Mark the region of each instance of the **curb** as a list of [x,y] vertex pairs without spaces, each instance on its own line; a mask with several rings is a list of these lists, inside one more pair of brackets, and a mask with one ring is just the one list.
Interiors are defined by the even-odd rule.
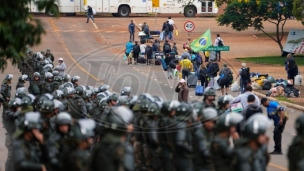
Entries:
[[254,91],[252,92],[260,98],[265,98],[270,99],[270,100],[279,102],[281,104],[286,106],[297,110],[304,111],[304,107],[299,105],[293,104],[288,102],[282,101],[280,101],[276,99],[271,97],[268,97],[265,95]]

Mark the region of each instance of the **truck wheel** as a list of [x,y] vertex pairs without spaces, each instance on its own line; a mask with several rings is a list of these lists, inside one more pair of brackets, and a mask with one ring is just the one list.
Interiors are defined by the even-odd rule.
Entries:
[[118,11],[118,15],[121,17],[128,17],[130,13],[130,9],[126,6],[121,6],[123,7],[120,7]]
[[187,6],[189,7],[185,7],[184,14],[185,17],[194,17],[196,15],[196,11],[195,7],[191,6]]

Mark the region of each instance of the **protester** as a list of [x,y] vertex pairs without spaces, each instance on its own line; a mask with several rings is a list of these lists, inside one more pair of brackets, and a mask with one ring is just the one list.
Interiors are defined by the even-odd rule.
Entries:
[[228,69],[226,62],[225,64],[224,62],[223,67],[219,73],[220,77],[218,81],[219,81],[219,86],[221,86],[221,92],[223,96],[224,94],[224,86],[226,90],[226,94],[228,94],[229,88],[229,87],[231,84],[230,75],[232,75],[233,74],[231,70],[230,69],[229,67]]
[[172,52],[176,53],[174,54],[177,55],[178,55],[178,52],[177,47],[175,42],[173,43]]
[[214,87],[214,78],[216,77],[219,70],[219,66],[215,59],[214,59],[212,60],[211,61],[211,62],[207,64],[208,71],[210,78],[210,87]]
[[169,40],[173,41],[171,40],[173,40],[173,36],[174,32],[173,34],[174,27],[176,30],[177,28],[172,18],[171,20],[171,17],[168,17],[169,31]]
[[56,70],[59,72],[59,75],[64,76],[65,75],[66,65],[63,60],[63,58],[59,58],[58,61],[59,62],[58,65],[53,69]]
[[145,55],[146,48],[146,44],[143,42],[141,42],[140,49],[140,55]]
[[274,101],[270,101],[266,98],[262,98],[261,100],[261,104],[265,107],[267,108],[267,113],[270,120],[271,118],[274,122],[274,126],[273,137],[275,143],[274,150],[274,151],[270,153],[268,154],[278,155],[282,155],[282,134],[284,130],[286,124],[287,118],[285,115],[285,108],[281,106],[278,102]]
[[[134,64],[137,64],[138,62],[138,58],[141,51],[140,45],[139,47],[137,40],[136,42],[135,40],[135,43],[133,47],[133,51],[132,49],[133,52]],[[132,65],[132,62],[131,63]]]
[[135,23],[134,25],[133,21],[132,19],[128,27],[128,28],[130,35],[130,40],[133,41],[134,41],[135,27]]
[[176,86],[175,91],[176,92],[178,93],[178,101],[181,102],[188,102],[188,98],[189,90],[186,84],[186,81],[184,79],[180,79],[179,84]]
[[164,22],[162,28],[163,36],[163,40],[169,40],[167,39],[169,36],[169,27],[167,23],[168,22]]
[[146,50],[145,48],[145,53],[147,61],[147,65],[151,65],[152,55],[153,54],[152,47],[151,48],[150,43],[147,43]]
[[241,94],[234,98],[234,100],[230,103],[234,104],[235,103],[239,103],[239,101],[242,105],[243,110],[244,109],[248,107],[248,97],[249,95],[253,95],[255,98],[255,104],[256,106],[260,106],[260,102],[259,98],[251,91],[253,90],[251,86],[249,84],[245,89],[246,92],[242,94]]
[[210,52],[208,51],[204,51],[204,53],[203,53],[205,57],[205,62],[209,62]]
[[182,55],[183,60],[181,60],[179,64],[181,68],[182,74],[182,78],[185,79],[189,77],[187,76],[189,76],[192,69],[192,64],[190,60],[188,59],[186,55]]
[[171,46],[169,42],[168,44],[168,40],[166,40],[163,46],[163,52],[166,54],[171,52]]
[[246,86],[251,82],[250,76],[250,72],[249,68],[246,67],[246,63],[242,63],[242,68],[240,68],[238,74],[236,78],[237,81],[238,77],[240,77],[240,85],[241,93],[244,93],[245,91]]
[[87,11],[87,21],[86,24],[87,22],[88,24],[90,17],[93,22],[94,24],[95,22],[93,16],[93,10],[91,6],[88,6]]
[[298,73],[298,69],[295,61],[291,54],[288,54],[287,57],[287,62],[286,67],[288,76],[288,80],[292,86],[293,84],[294,86],[294,79],[295,77]]
[[[130,38],[129,42],[126,43],[125,48],[125,55],[128,57],[129,57],[129,55],[132,51],[133,50],[133,46],[134,46],[131,39]],[[132,60],[128,58],[128,60],[128,64],[132,64]]]
[[260,100],[255,98],[257,97],[252,94],[251,94],[249,95],[248,95],[247,99],[247,103],[248,105],[244,108],[243,109],[242,114],[244,117],[244,119],[241,125],[241,129],[243,129],[245,122],[253,115],[257,113],[258,113],[262,114],[263,112],[262,108],[261,107],[261,106],[256,104],[257,100],[259,101]]
[[208,79],[209,79],[208,75],[208,71],[204,64],[203,63],[200,67],[198,74],[198,80],[200,80],[202,86],[208,87],[208,81],[209,83]]
[[173,62],[174,58],[169,54],[166,54],[165,62],[167,66],[167,76],[169,80],[169,78],[172,79],[173,71],[169,64],[171,63],[169,62]]
[[[224,46],[224,41],[220,38],[220,34],[217,34],[217,39],[216,37],[214,46]],[[221,51],[216,51],[216,60],[217,58],[219,63],[220,62],[221,56]]]

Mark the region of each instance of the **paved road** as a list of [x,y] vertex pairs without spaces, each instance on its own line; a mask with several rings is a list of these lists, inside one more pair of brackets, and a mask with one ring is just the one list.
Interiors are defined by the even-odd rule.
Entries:
[[[128,65],[122,60],[124,51],[124,45],[128,38],[128,34],[125,27],[129,21],[128,19],[110,18],[100,18],[96,19],[96,24],[90,23],[86,24],[84,18],[74,17],[66,17],[58,19],[54,19],[46,17],[40,17],[45,25],[47,32],[42,41],[41,45],[32,48],[36,52],[50,47],[56,59],[63,57],[68,67],[67,72],[72,76],[77,75],[81,77],[79,84],[97,86],[103,83],[109,84],[113,91],[119,92],[123,86],[131,86],[135,95],[143,92],[147,92],[161,97],[166,100],[177,99],[177,95],[174,92],[174,88],[177,83],[177,79],[167,79],[166,73],[161,70],[160,66],[134,65]],[[286,150],[293,136],[294,132],[293,124],[295,119],[300,113],[300,111],[290,110],[291,115],[283,135],[283,150],[286,155]],[[287,170],[287,163],[285,155],[281,156],[272,156],[270,165],[268,170],[272,171],[283,170]],[[1,155],[0,160],[1,168],[3,168],[7,152],[4,143],[4,137],[0,142],[0,149]],[[14,88],[20,73],[15,69],[10,66],[5,73],[12,73],[15,75],[13,83]],[[195,97],[192,89],[189,96],[193,100],[203,100],[199,97]],[[271,138],[273,128],[269,128],[268,134]],[[0,136],[3,137],[5,133],[3,129],[0,129]],[[268,147],[271,152],[273,145],[272,140]],[[2,78],[6,74],[1,74]],[[227,32],[227,28],[223,28]]]

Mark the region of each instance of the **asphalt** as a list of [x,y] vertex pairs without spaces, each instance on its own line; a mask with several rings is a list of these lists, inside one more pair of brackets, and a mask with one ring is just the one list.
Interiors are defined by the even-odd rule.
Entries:
[[[97,86],[104,83],[110,85],[113,91],[118,92],[125,86],[132,86],[132,94],[138,94],[148,92],[153,95],[159,96],[166,100],[177,99],[177,94],[173,91],[178,81],[177,78],[171,79],[167,79],[166,73],[161,68],[161,66],[133,65],[128,65],[123,59],[125,44],[128,40],[129,36],[126,26],[129,22],[129,19],[111,18],[99,18],[95,19],[96,23],[86,23],[86,18],[74,17],[63,17],[59,19],[55,19],[47,17],[41,17],[47,32],[43,38],[41,44],[32,48],[36,52],[50,48],[56,59],[62,57],[67,66],[67,73],[73,76],[77,75],[81,78],[79,82],[82,85],[88,85]],[[282,147],[284,155],[271,156],[271,160],[267,170],[271,171],[287,170],[288,163],[286,159],[287,149],[295,133],[294,126],[294,121],[302,112],[289,108],[290,118],[287,123],[283,135]],[[6,158],[7,152],[4,144],[5,140],[5,130],[1,127],[0,132],[1,141],[0,142],[0,165],[3,170]],[[16,68],[9,66],[5,73],[0,74],[2,78],[9,73],[14,74],[13,85],[13,90],[15,90],[15,85],[20,74]],[[273,150],[273,144],[272,135],[273,127],[270,127],[267,132],[271,140],[269,144],[269,151]],[[194,90],[190,89],[190,100],[202,100],[202,97],[198,97],[194,95]],[[231,95],[238,95],[235,92]]]

